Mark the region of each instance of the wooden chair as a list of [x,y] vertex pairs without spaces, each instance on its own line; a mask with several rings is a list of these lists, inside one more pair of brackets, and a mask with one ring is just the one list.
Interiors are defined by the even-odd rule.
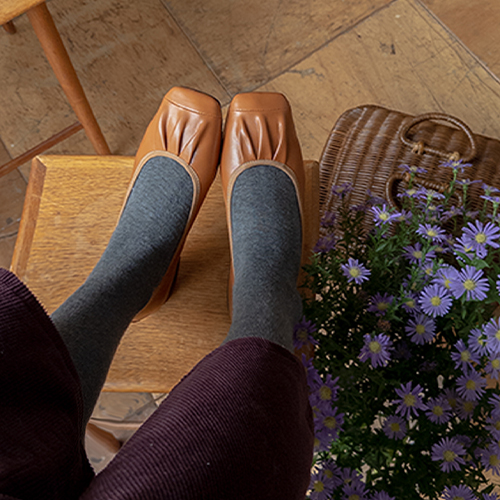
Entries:
[[41,0],[0,0],[0,25],[3,25],[7,32],[12,34],[16,32],[12,19],[26,12],[47,58],[79,121],[19,156],[0,166],[0,176],[4,175],[82,129],[82,127],[97,153],[103,155],[109,155],[110,151],[91,108],[63,43],[45,2]]
[[[126,191],[134,161],[133,157],[43,156],[33,160],[21,223],[12,261],[11,269],[36,295],[50,314],[82,284],[99,259],[115,227]],[[144,320],[130,325],[116,353],[104,387],[104,391],[167,393],[203,357],[221,344],[231,326],[227,306],[227,289],[230,261],[228,234],[220,178],[218,174],[188,236],[182,255],[178,277],[171,297],[159,311]],[[308,251],[304,258],[306,263],[319,234],[319,167],[317,162],[306,162],[306,185],[305,216],[307,221],[305,239]],[[90,427],[94,436],[102,442],[95,428]],[[109,449],[117,448],[112,442]]]

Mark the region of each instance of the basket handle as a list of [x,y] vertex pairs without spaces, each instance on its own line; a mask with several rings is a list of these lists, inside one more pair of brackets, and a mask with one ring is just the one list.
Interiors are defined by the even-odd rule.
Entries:
[[[472,132],[468,126],[462,121],[450,115],[442,113],[426,113],[415,117],[399,130],[399,139],[407,146],[411,148],[413,153],[422,154],[425,152],[433,153],[443,159],[455,161],[461,160],[467,162],[474,158],[477,153],[477,146]],[[462,155],[458,152],[448,152],[430,147],[422,141],[416,142],[410,140],[407,136],[408,132],[417,124],[428,120],[436,120],[448,122],[454,125],[465,133],[470,142],[470,151],[466,154]]]
[[[477,153],[477,145],[473,134],[469,127],[462,121],[457,118],[447,114],[441,113],[427,113],[416,116],[400,129],[399,134],[399,138],[403,144],[411,148],[412,152],[420,155],[426,153],[431,153],[443,159],[447,160],[456,161],[461,160],[465,162],[469,161],[475,157]],[[463,155],[456,151],[449,152],[430,147],[422,141],[417,142],[411,141],[408,137],[409,132],[416,124],[430,120],[438,120],[451,123],[461,130],[465,133],[470,142],[470,148],[467,154]],[[404,181],[408,183],[410,179],[410,174],[396,172],[391,175],[386,184],[386,198],[393,207],[401,207],[395,197],[397,188],[394,184]],[[439,183],[418,177],[415,177],[414,181],[427,189],[431,189],[436,191],[442,193],[447,189],[448,185],[444,183]]]
[[[393,208],[401,208],[401,203],[395,198],[395,194],[397,191],[397,183],[404,181],[409,184],[410,179],[410,175],[408,172],[402,173],[392,173],[385,186],[386,190],[385,197]],[[449,185],[444,183],[440,183],[429,180],[414,177],[414,181],[427,189],[431,189],[442,194],[445,192]]]

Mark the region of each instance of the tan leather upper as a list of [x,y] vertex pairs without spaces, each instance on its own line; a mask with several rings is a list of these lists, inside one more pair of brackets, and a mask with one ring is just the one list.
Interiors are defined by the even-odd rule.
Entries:
[[165,96],[156,114],[147,129],[137,152],[134,171],[139,166],[146,155],[150,155],[155,151],[166,151],[179,157],[194,169],[199,178],[200,184],[200,192],[199,201],[203,200],[214,178],[219,160],[222,130],[222,119],[220,105],[215,99],[205,94],[186,88],[174,87]]
[[252,92],[254,93],[239,94],[234,97],[231,103],[226,120],[224,140],[221,158],[221,177],[226,207],[226,212],[230,243],[231,265],[229,280],[228,303],[230,314],[232,314],[232,291],[234,280],[232,236],[230,205],[231,192],[235,181],[239,174],[248,168],[265,163],[271,164],[285,172],[291,179],[297,191],[302,224],[304,224],[302,205],[304,199],[305,179],[301,149],[295,130],[289,103],[283,95],[278,93],[270,93]]
[[221,175],[224,192],[228,194],[228,189],[232,174],[242,165],[259,160],[270,160],[284,165],[289,168],[295,177],[300,199],[304,200],[304,174],[301,150],[293,122],[290,105],[284,95],[277,93],[252,92],[235,96],[230,106],[226,121],[224,141],[221,159]]

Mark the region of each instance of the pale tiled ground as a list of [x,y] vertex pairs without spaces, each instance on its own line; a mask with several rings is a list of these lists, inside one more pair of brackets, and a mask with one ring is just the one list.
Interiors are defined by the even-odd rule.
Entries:
[[[163,94],[173,85],[189,86],[215,95],[225,106],[236,92],[259,88],[285,92],[292,105],[305,158],[318,159],[331,127],[342,111],[358,104],[375,103],[413,113],[433,110],[445,111],[467,120],[475,132],[500,137],[499,83],[489,69],[500,75],[500,54],[493,49],[500,43],[500,3],[496,0],[483,0],[480,4],[463,0],[424,0],[426,4],[453,32],[446,31],[419,0],[294,0],[284,3],[280,0],[194,0],[94,1],[86,0],[53,0],[48,4],[114,155],[132,155]],[[72,123],[75,119],[40,49],[25,15],[16,20],[17,36],[0,33],[0,67],[2,87],[0,98],[0,164]],[[9,267],[22,209],[29,164],[0,179],[0,266]],[[136,395],[100,400],[98,416],[113,419],[143,417],[155,403],[149,395]],[[82,131],[52,150],[61,153],[86,154],[94,152]],[[475,58],[457,41],[456,34],[484,64]]]

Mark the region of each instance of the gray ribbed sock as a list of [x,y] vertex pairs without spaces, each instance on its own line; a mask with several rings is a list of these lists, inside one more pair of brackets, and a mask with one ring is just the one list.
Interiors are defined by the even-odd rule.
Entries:
[[296,287],[301,259],[301,218],[295,188],[290,178],[282,170],[264,164],[250,168],[239,175],[233,188],[231,202],[231,217],[233,254],[235,278],[233,292],[232,324],[225,342],[242,337],[256,337],[265,338],[293,351],[292,337],[294,324],[300,319],[302,311],[301,299]]
[[90,416],[105,379],[114,354],[123,334],[136,314],[147,304],[154,290],[162,280],[183,234],[192,204],[193,186],[191,178],[184,168],[174,160],[164,157],[156,157],[149,160],[140,172],[119,222],[103,255],[83,285],[53,313],[52,320],[68,348],[81,380],[86,418]]

